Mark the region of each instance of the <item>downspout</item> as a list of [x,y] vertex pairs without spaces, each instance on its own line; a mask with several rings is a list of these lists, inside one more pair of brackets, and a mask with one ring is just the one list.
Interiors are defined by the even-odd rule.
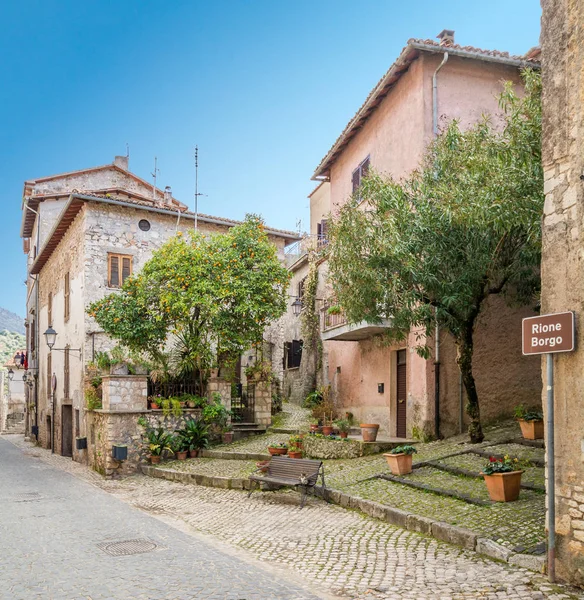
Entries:
[[[435,342],[434,362],[435,388],[434,413],[435,419],[435,437],[440,440],[440,342],[439,337],[440,333],[438,319],[436,310],[435,319],[435,334],[434,332]],[[438,136],[438,109],[437,86],[437,77],[438,73],[446,63],[449,56],[446,51],[442,61],[433,74],[432,83],[433,124],[433,135]]]

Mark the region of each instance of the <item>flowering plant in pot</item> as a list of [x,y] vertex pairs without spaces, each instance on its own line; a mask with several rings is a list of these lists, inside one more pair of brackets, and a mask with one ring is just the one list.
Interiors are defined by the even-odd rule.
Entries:
[[148,428],[146,431],[147,444],[147,449],[150,453],[150,460],[153,465],[161,461],[162,455],[165,451],[172,453],[174,453],[172,446],[172,436],[169,432],[165,431],[163,427],[156,428]]
[[393,475],[404,475],[412,472],[412,462],[413,454],[417,453],[417,449],[411,445],[402,445],[394,448],[384,455]]
[[518,458],[512,458],[507,455],[502,458],[493,457],[489,457],[489,461],[484,468],[482,474],[484,478],[491,500],[499,502],[508,502],[517,500],[519,496],[521,484],[521,477],[523,472],[520,468],[520,462]]
[[544,430],[543,415],[542,411],[528,408],[523,404],[522,404],[515,407],[515,417],[521,428],[523,438],[531,440],[543,439],[544,435]]
[[289,439],[289,445],[291,446],[295,446],[302,450],[303,448],[303,436],[301,435],[291,435]]
[[272,444],[268,447],[268,451],[272,456],[275,455],[285,455],[288,451],[288,446],[287,444],[282,442],[283,443],[276,443]]
[[350,423],[348,419],[339,419],[334,422],[334,423],[338,430],[339,430],[340,436],[342,438],[347,438],[350,430]]
[[150,406],[150,409],[155,410],[160,409],[162,398],[160,394],[159,394],[155,396],[151,396],[148,398]]
[[291,445],[288,449],[288,456],[293,459],[298,459],[302,458],[302,454],[303,454],[302,448],[299,447],[295,445]]
[[320,428],[319,425],[319,420],[318,418],[314,418],[310,420],[310,431],[313,432],[318,432]]

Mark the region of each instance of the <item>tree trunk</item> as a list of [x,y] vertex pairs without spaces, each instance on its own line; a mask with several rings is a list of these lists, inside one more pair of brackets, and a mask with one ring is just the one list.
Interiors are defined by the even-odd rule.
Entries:
[[462,376],[462,380],[466,390],[468,399],[467,408],[467,413],[471,419],[469,427],[469,434],[471,443],[479,443],[483,441],[484,437],[480,420],[480,414],[479,401],[472,369],[473,345],[473,335],[474,323],[468,327],[461,337],[457,341],[458,354],[457,360]]

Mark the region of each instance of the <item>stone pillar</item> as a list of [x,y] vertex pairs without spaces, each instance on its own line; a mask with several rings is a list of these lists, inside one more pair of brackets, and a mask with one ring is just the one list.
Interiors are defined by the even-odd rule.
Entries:
[[[542,314],[575,310],[577,327],[575,352],[554,355],[555,410],[556,520],[556,578],[584,586],[584,433],[581,426],[584,421],[584,274],[582,263],[584,249],[584,154],[584,4],[579,0],[542,0],[542,27],[543,119],[542,154],[545,200],[542,236]],[[545,357],[543,363],[543,405],[546,405]]]
[[148,378],[144,375],[111,375],[103,375],[102,389],[103,393],[102,400],[102,408],[106,411],[134,411],[147,410],[147,400]]
[[259,425],[263,425],[267,426],[271,425],[271,409],[272,403],[271,390],[271,386],[270,382],[264,381],[255,381],[254,412],[254,421]]
[[231,410],[231,383],[219,377],[212,377],[208,379],[207,390],[208,399],[213,401],[213,396],[216,392],[220,395],[222,404],[227,410]]

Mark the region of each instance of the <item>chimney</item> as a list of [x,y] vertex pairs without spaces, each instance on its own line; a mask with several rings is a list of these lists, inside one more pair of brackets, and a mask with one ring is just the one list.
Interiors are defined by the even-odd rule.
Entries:
[[455,31],[451,30],[443,29],[437,36],[438,39],[440,39],[439,46],[450,46],[454,45],[454,37]]
[[115,156],[113,164],[127,171],[129,170],[129,157],[127,156]]
[[166,186],[164,192],[164,197],[163,202],[166,206],[167,203],[168,205],[172,204],[172,195],[171,188],[170,186]]

